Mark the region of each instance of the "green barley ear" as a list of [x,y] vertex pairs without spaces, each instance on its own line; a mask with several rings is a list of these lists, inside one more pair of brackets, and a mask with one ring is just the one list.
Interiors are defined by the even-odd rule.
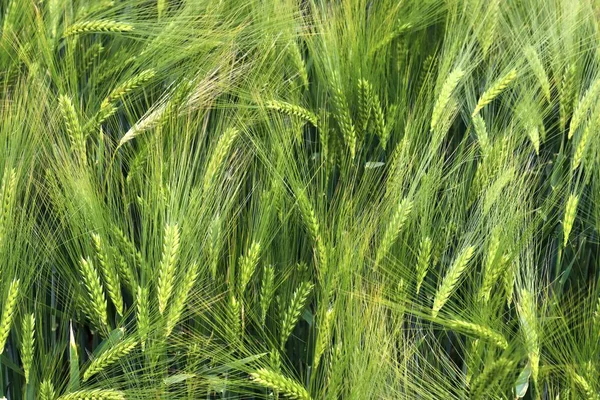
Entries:
[[571,194],[568,199],[566,204],[563,221],[563,246],[566,247],[569,237],[576,215],[577,208],[578,202],[578,196]]
[[534,74],[537,79],[548,102],[550,103],[551,99],[551,92],[550,83],[541,59],[540,58],[538,52],[532,46],[528,46],[524,49],[524,53],[527,59],[529,65]]
[[259,260],[260,254],[260,243],[256,242],[253,242],[248,252],[245,256],[240,256],[239,264],[240,268],[239,289],[240,296],[243,294],[250,280],[254,273]]
[[120,391],[108,389],[90,389],[86,390],[82,390],[73,392],[60,396],[57,400],[125,400],[126,398],[124,393]]
[[75,23],[65,29],[63,36],[67,37],[80,34],[87,33],[114,32],[114,33],[123,32],[129,32],[134,29],[132,25],[108,20],[97,20],[95,21],[86,21]]
[[176,265],[179,252],[179,241],[180,235],[178,225],[174,224],[175,225],[166,225],[165,228],[163,248],[162,259],[159,267],[158,276],[158,283],[157,290],[159,309],[160,314],[163,314],[166,309],[168,301],[171,296],[176,274]]
[[569,128],[568,139],[571,139],[579,126],[583,121],[600,93],[600,77],[594,81],[586,91],[573,112]]
[[0,189],[1,208],[0,213],[0,242],[2,241],[5,235],[9,220],[8,220],[12,210],[15,197],[17,179],[16,170],[13,168],[5,170]]
[[295,191],[297,196],[298,206],[300,210],[301,217],[308,232],[310,234],[315,246],[316,255],[319,262],[319,273],[322,277],[327,270],[328,265],[327,261],[327,250],[320,234],[319,224],[313,207],[306,193],[302,188]]
[[346,145],[347,145],[350,151],[351,158],[354,159],[356,151],[356,145],[357,139],[355,129],[350,114],[346,98],[341,89],[341,84],[336,74],[333,80],[333,95],[332,97],[335,110],[335,116],[339,126]]
[[407,198],[405,198],[401,201],[400,201],[396,210],[385,230],[384,234],[376,253],[376,264],[378,265],[387,254],[398,237],[412,209],[413,202]]
[[504,376],[513,369],[514,362],[509,359],[502,357],[486,365],[482,373],[475,378],[470,385],[471,391],[473,398],[479,399],[487,388],[489,387],[490,382],[497,378],[499,376]]
[[153,78],[156,74],[154,69],[143,70],[142,72],[126,81],[111,91],[111,92],[107,97],[101,104],[101,110],[106,109],[112,104],[122,99],[129,93],[139,88],[144,84]]
[[44,380],[41,384],[39,394],[40,400],[55,400],[56,396],[54,386],[50,380]]
[[417,281],[416,282],[416,293],[418,294],[428,271],[429,266],[431,258],[432,247],[432,243],[431,239],[427,236],[422,239],[420,244],[418,257],[417,261],[416,272]]
[[302,282],[298,288],[295,291],[291,299],[290,303],[281,316],[280,341],[281,348],[283,349],[298,320],[305,305],[305,303],[312,290],[313,285],[308,282]]
[[587,147],[587,145],[590,135],[591,130],[595,128],[597,123],[599,122],[599,118],[596,117],[591,119],[586,126],[583,132],[580,137],[576,147],[573,155],[572,162],[571,170],[574,171],[578,168],[581,162]]
[[591,383],[582,376],[578,374],[574,371],[571,371],[570,374],[573,380],[577,386],[583,394],[585,400],[597,400],[600,398],[597,393],[594,389]]
[[22,322],[22,330],[21,353],[21,358],[23,366],[25,377],[26,383],[30,383],[30,374],[33,361],[34,350],[35,340],[35,318],[34,314],[30,314],[25,316]]
[[472,117],[475,117],[486,105],[490,103],[503,92],[518,75],[517,70],[513,69],[508,73],[494,82],[480,97],[476,106],[472,114]]
[[76,156],[76,159],[83,165],[87,164],[86,145],[81,126],[75,109],[70,98],[65,95],[61,95],[59,98],[59,102],[60,110],[64,120],[66,128],[71,144],[71,149]]
[[232,341],[236,341],[240,339],[242,334],[241,311],[241,307],[240,304],[234,295],[230,295],[227,305],[226,313],[228,334],[231,336]]
[[478,142],[481,148],[484,155],[488,153],[490,149],[489,137],[484,119],[480,115],[476,115],[473,119],[473,124],[475,132],[477,136]]
[[358,117],[357,125],[363,135],[366,134],[370,117],[371,111],[371,105],[369,99],[369,82],[361,78],[358,82]]
[[332,322],[334,317],[334,310],[331,306],[326,312],[320,323],[319,321],[319,327],[318,334],[315,346],[314,355],[314,360],[313,362],[315,371],[317,369],[320,363],[323,354],[328,346],[331,339]]
[[208,163],[203,182],[204,193],[208,193],[210,188],[222,167],[229,152],[234,142],[239,135],[239,131],[234,128],[229,128],[221,137],[212,153],[212,154]]
[[432,309],[432,314],[433,318],[436,318],[439,312],[454,291],[473,254],[475,249],[473,246],[469,246],[462,251],[457,257],[446,273],[436,293]]
[[430,126],[432,131],[435,131],[439,121],[450,100],[453,93],[465,73],[462,69],[458,68],[449,74],[447,78],[441,88],[435,104],[433,110],[431,118],[431,124]]
[[166,319],[165,336],[168,337],[171,333],[176,324],[180,321],[183,311],[187,303],[188,298],[191,291],[194,286],[198,276],[199,266],[197,263],[193,263],[188,269],[173,301]]
[[296,117],[302,120],[310,122],[313,126],[318,127],[318,119],[317,115],[306,109],[297,105],[296,105],[281,101],[271,100],[266,103],[266,107],[273,110],[277,111],[285,115],[292,116]]
[[145,349],[146,340],[148,333],[150,324],[148,291],[146,287],[138,286],[137,290],[136,299],[137,306],[136,311],[136,315],[138,331],[140,336],[140,340],[142,351],[146,350]]
[[250,374],[253,380],[260,385],[271,389],[278,392],[282,395],[291,399],[304,400],[311,400],[311,396],[305,388],[297,382],[277,372],[272,371],[262,368]]
[[573,99],[575,91],[574,88],[574,83],[576,68],[574,63],[570,63],[563,72],[562,79],[560,83],[559,94],[559,123],[561,131],[564,131],[569,113],[571,112]]
[[88,310],[96,315],[92,315],[95,323],[99,323],[99,327],[108,329],[108,323],[107,302],[104,293],[100,278],[90,259],[81,258],[80,263],[80,271],[92,306]]
[[117,314],[121,316],[123,315],[123,299],[121,291],[120,279],[116,270],[113,265],[109,264],[109,255],[106,250],[99,235],[97,234],[92,234],[93,243],[96,253],[96,257],[99,263],[102,274],[104,277],[108,294],[116,309]]
[[381,147],[385,150],[389,134],[389,129],[385,125],[385,121],[383,109],[381,103],[377,94],[373,89],[371,85],[367,81],[367,89],[370,106],[373,112],[373,119],[375,130],[375,132],[379,139]]
[[517,305],[517,309],[522,330],[525,341],[525,346],[527,350],[532,372],[533,380],[537,383],[539,369],[540,353],[540,349],[538,331],[538,324],[535,300],[533,294],[528,290],[522,290],[519,294],[519,301]]
[[0,356],[3,352],[9,335],[16,306],[19,290],[19,279],[14,279],[10,284],[7,296],[4,300],[4,305],[2,309],[2,313],[0,321]]
[[159,21],[162,17],[163,17],[164,13],[168,6],[168,0],[157,0],[157,13]]
[[83,375],[83,381],[85,382],[94,375],[99,373],[130,353],[134,349],[137,344],[137,341],[133,339],[128,339],[122,341],[111,348],[104,351],[97,357],[93,359],[86,370]]
[[500,333],[496,332],[489,328],[485,326],[480,325],[465,321],[459,320],[454,319],[454,320],[447,321],[447,325],[451,328],[455,330],[463,332],[466,334],[472,335],[488,341],[494,344],[500,348],[504,349],[508,348],[508,343],[506,339]]
[[272,265],[264,266],[263,275],[261,283],[260,300],[261,316],[261,324],[264,326],[266,319],[267,313],[269,309],[274,293],[274,269]]

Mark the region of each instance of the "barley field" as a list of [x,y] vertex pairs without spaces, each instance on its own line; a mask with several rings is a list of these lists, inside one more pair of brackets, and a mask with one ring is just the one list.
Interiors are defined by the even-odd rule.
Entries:
[[397,399],[450,400],[471,399],[600,400],[600,0],[0,0],[0,397],[7,400],[264,399],[332,400]]

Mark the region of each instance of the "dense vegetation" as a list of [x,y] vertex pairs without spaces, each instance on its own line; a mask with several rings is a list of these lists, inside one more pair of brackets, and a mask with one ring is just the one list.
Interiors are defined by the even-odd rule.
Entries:
[[600,399],[600,275],[600,1],[591,0],[0,0],[0,394],[10,399],[386,399]]

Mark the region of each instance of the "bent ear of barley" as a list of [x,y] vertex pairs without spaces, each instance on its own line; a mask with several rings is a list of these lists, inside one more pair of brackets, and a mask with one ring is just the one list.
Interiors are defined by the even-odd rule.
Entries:
[[462,69],[458,68],[450,73],[441,88],[432,112],[431,123],[430,127],[432,131],[435,131],[441,117],[448,104],[453,93],[465,73]]
[[267,313],[270,307],[271,303],[274,293],[274,269],[272,265],[264,266],[261,284],[260,296],[261,322],[264,326],[266,319]]
[[520,291],[518,300],[517,309],[526,347],[534,381],[537,382],[538,374],[539,370],[540,352],[538,329],[538,323],[535,300],[533,295],[530,291],[525,289]]
[[229,128],[222,135],[212,153],[205,172],[203,185],[204,193],[208,193],[210,188],[223,165],[232,146],[239,134],[239,131],[235,128]]
[[240,270],[239,285],[239,292],[241,296],[243,294],[254,273],[259,260],[260,254],[260,243],[256,242],[253,242],[248,252],[245,256],[240,257],[239,265]]
[[40,385],[39,396],[41,400],[55,400],[56,396],[54,386],[50,380],[45,379]]
[[114,265],[110,263],[108,254],[99,235],[97,234],[92,234],[93,243],[96,253],[96,257],[99,263],[101,271],[105,281],[108,294],[115,307],[116,311],[119,316],[123,316],[123,310],[124,306],[120,281],[117,270]]
[[514,69],[493,83],[492,86],[485,91],[480,98],[471,117],[475,117],[479,112],[483,108],[501,94],[518,75],[517,71],[518,70]]
[[318,334],[314,352],[314,360],[313,362],[315,371],[317,369],[320,362],[322,356],[328,346],[331,339],[332,321],[334,317],[334,308],[329,308],[325,313],[321,320],[319,324]]
[[398,237],[412,209],[412,201],[405,197],[399,204],[390,222],[387,226],[382,239],[376,253],[376,264],[379,264],[387,254]]
[[305,388],[297,382],[277,372],[268,370],[263,368],[251,373],[250,375],[254,381],[262,386],[272,389],[291,399],[304,400],[311,400],[311,396]]
[[143,86],[147,82],[153,78],[156,74],[155,69],[148,69],[141,72],[137,75],[124,82],[113,90],[101,104],[101,110],[106,109],[113,103],[124,98],[127,94]]
[[574,110],[572,116],[569,129],[568,139],[571,139],[577,129],[584,120],[590,109],[598,97],[600,93],[600,77],[594,81],[586,91]]
[[165,328],[165,336],[168,337],[171,333],[173,329],[180,320],[182,315],[191,291],[194,286],[198,276],[199,268],[198,263],[194,263],[188,268],[177,294],[174,299],[166,319]]
[[526,57],[529,65],[531,69],[536,77],[548,102],[552,101],[551,100],[551,93],[550,82],[546,73],[545,69],[537,51],[531,46],[527,46],[524,51]]
[[335,111],[335,118],[339,126],[346,145],[347,145],[350,151],[351,158],[354,159],[356,152],[357,137],[354,125],[351,118],[346,98],[341,88],[341,84],[338,77],[334,75],[333,84],[333,94],[332,98]]
[[578,200],[578,196],[571,194],[568,199],[565,208],[564,216],[563,221],[563,247],[566,247],[569,237],[571,231],[575,220],[577,210]]
[[178,225],[174,224],[172,225],[166,225],[165,228],[162,258],[159,266],[158,277],[158,283],[157,290],[159,309],[160,314],[163,314],[166,309],[169,300],[171,296],[176,274],[176,265],[179,252],[179,237],[180,237]]
[[316,127],[318,126],[318,119],[317,115],[306,109],[300,106],[281,101],[271,100],[266,103],[266,107],[268,108],[289,116],[293,116],[309,122]]
[[8,337],[11,328],[12,322],[14,316],[19,290],[19,286],[20,282],[19,279],[14,279],[11,283],[6,297],[3,302],[2,314],[0,321],[0,355],[3,353]]
[[93,317],[97,320],[92,322],[99,323],[99,327],[108,329],[108,323],[107,302],[104,293],[100,278],[90,259],[81,258],[80,263],[80,271],[91,303],[91,307],[88,307],[90,312],[94,313]]
[[146,340],[149,330],[150,324],[148,291],[146,287],[138,286],[136,297],[136,301],[137,305],[136,310],[136,316],[137,322],[138,332],[140,336],[140,340],[142,351],[146,350],[145,349],[145,344]]
[[57,400],[125,400],[126,398],[124,393],[120,391],[116,390],[104,389],[88,389],[86,390],[81,390],[73,392],[60,396]]
[[123,341],[104,351],[97,357],[93,359],[86,370],[83,375],[83,381],[85,382],[94,375],[101,372],[130,353],[134,349],[137,344],[137,341],[131,338]]
[[455,319],[447,322],[448,326],[455,330],[464,332],[464,333],[479,337],[488,341],[494,344],[502,349],[508,348],[508,343],[504,336],[497,332],[485,326],[480,325],[472,323],[465,321]]
[[416,272],[416,293],[418,294],[420,290],[422,284],[427,274],[430,262],[432,249],[432,241],[428,236],[423,238],[420,243],[419,252],[417,261]]
[[60,110],[64,120],[66,128],[71,144],[71,148],[77,159],[82,165],[86,165],[86,145],[82,130],[77,113],[72,103],[70,98],[62,94],[59,98],[59,102]]
[[436,318],[440,310],[446,303],[450,296],[454,291],[473,254],[475,249],[472,245],[466,248],[458,255],[446,274],[443,279],[436,293],[432,309],[432,314],[433,318]]
[[133,31],[133,26],[129,24],[108,20],[96,20],[94,21],[84,21],[73,24],[65,30],[63,36],[68,37],[74,35],[86,33],[90,33],[111,32],[116,33]]

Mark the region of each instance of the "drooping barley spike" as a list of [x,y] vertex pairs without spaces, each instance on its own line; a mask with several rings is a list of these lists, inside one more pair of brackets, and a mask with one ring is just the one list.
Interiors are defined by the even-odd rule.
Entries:
[[239,131],[235,128],[229,128],[222,135],[212,153],[208,162],[203,182],[204,193],[208,193],[211,185],[212,185],[219,172],[223,166],[232,146],[239,134]]
[[148,69],[141,72],[137,75],[129,79],[111,91],[111,92],[107,97],[101,104],[101,109],[106,109],[113,103],[122,99],[129,93],[143,86],[147,82],[151,80],[156,74],[155,69]]
[[116,390],[106,389],[88,389],[86,390],[81,390],[73,392],[60,396],[57,400],[125,400],[126,398],[124,393],[120,391]]
[[489,55],[489,50],[494,42],[494,40],[496,33],[500,11],[500,0],[492,0],[489,2],[487,2],[488,5],[483,27],[481,34],[480,41],[481,45],[484,55]]
[[29,314],[24,317],[22,324],[22,329],[21,352],[21,358],[23,366],[26,383],[30,383],[30,376],[31,368],[33,364],[33,360],[35,341],[35,318],[34,314]]
[[571,194],[567,200],[563,220],[563,246],[566,247],[569,237],[571,231],[575,220],[577,209],[579,197],[575,194]]
[[540,353],[540,349],[538,331],[538,323],[535,300],[533,294],[527,289],[519,291],[519,300],[517,306],[521,327],[525,341],[525,347],[526,347],[534,381],[537,382],[539,369]]
[[479,293],[479,298],[487,302],[489,298],[492,288],[496,282],[508,261],[507,255],[501,255],[499,250],[500,240],[500,232],[497,228],[492,234],[486,255],[483,272],[483,279],[481,289]]
[[124,248],[125,252],[129,255],[129,257],[135,261],[137,268],[141,267],[143,263],[143,259],[141,254],[132,240],[127,237],[123,231],[116,226],[115,225],[113,231],[116,237],[121,244]]
[[597,123],[599,122],[599,118],[592,118],[588,123],[582,133],[580,137],[574,152],[572,160],[572,164],[571,168],[574,172],[580,165],[587,147],[588,139],[589,139],[591,130],[595,128]]
[[40,400],[55,400],[56,396],[54,386],[50,380],[45,379],[42,383],[41,382],[39,394]]
[[486,105],[490,103],[503,92],[518,75],[517,70],[513,69],[505,75],[497,80],[483,93],[479,99],[477,104],[472,114],[472,117],[475,117]]
[[420,243],[416,269],[416,293],[418,294],[420,290],[422,284],[427,274],[431,260],[432,246],[432,242],[429,236],[422,238]]
[[295,290],[288,306],[283,312],[281,316],[280,341],[281,348],[283,349],[298,320],[304,308],[306,301],[312,290],[313,286],[310,282],[302,282],[296,290]]
[[260,385],[271,389],[278,392],[282,395],[291,399],[304,400],[311,400],[311,397],[307,390],[299,383],[285,376],[280,373],[262,368],[250,374],[253,380]]
[[289,116],[293,116],[309,122],[316,127],[318,126],[318,119],[317,115],[306,109],[300,106],[293,104],[281,101],[271,100],[266,103],[266,107],[268,108]]
[[96,374],[101,372],[130,353],[134,349],[138,342],[133,339],[126,339],[115,345],[111,348],[104,351],[97,357],[93,359],[83,374],[83,380],[84,382]]
[[559,99],[560,103],[559,112],[559,124],[562,131],[566,128],[567,119],[572,109],[572,105],[575,89],[574,91],[575,69],[575,64],[571,63],[564,70],[560,84],[559,93]]
[[527,46],[524,50],[524,53],[530,67],[538,81],[547,101],[550,102],[551,100],[551,89],[549,80],[542,62],[536,49],[531,46]]
[[96,61],[103,52],[105,48],[103,47],[101,43],[95,43],[87,50],[83,58],[83,64],[84,66],[83,71],[87,71]]
[[14,279],[11,283],[6,297],[3,302],[2,313],[0,321],[0,356],[4,351],[4,350],[8,337],[11,328],[12,322],[14,316],[19,290],[19,279]]
[[248,252],[245,256],[240,256],[239,264],[240,268],[239,289],[240,296],[243,294],[255,271],[258,264],[259,259],[260,255],[260,243],[256,242],[253,242]]
[[367,130],[371,112],[371,105],[369,101],[369,82],[361,78],[358,82],[358,119],[357,124],[358,128],[363,135],[365,135]]
[[331,339],[332,321],[334,317],[334,310],[331,306],[325,313],[322,320],[319,324],[318,334],[315,346],[314,355],[314,369],[315,371],[320,363],[321,358],[328,346]]
[[435,319],[439,312],[456,288],[463,273],[466,269],[475,249],[472,245],[464,249],[456,258],[448,270],[436,292],[432,309],[432,315]]
[[82,129],[84,137],[87,139],[89,135],[99,130],[104,122],[118,111],[118,107],[111,104],[108,104],[103,107],[86,123]]
[[351,118],[346,98],[341,88],[341,84],[336,74],[333,80],[333,94],[332,98],[335,111],[335,118],[339,126],[346,145],[347,145],[350,151],[351,158],[354,159],[356,151],[356,145],[357,139],[354,125]]
[[387,226],[376,253],[376,264],[379,264],[387,254],[398,237],[412,209],[413,202],[407,198],[404,198],[398,205],[396,210]]
[[571,139],[577,129],[583,121],[600,93],[600,77],[594,81],[586,91],[574,110],[572,116],[569,129],[568,139]]
[[174,224],[172,225],[166,225],[165,228],[162,257],[159,267],[157,291],[159,311],[162,315],[166,309],[169,299],[171,296],[176,274],[176,268],[179,251],[179,240],[180,236],[178,224]]
[[320,238],[319,226],[315,212],[313,207],[306,193],[303,189],[299,188],[296,192],[296,196],[301,216],[305,226],[311,237],[314,242],[318,242]]
[[489,386],[491,382],[498,378],[506,375],[513,368],[514,362],[507,358],[503,357],[496,360],[490,364],[486,365],[482,373],[477,376],[472,382],[470,386],[473,397],[477,399],[482,398],[481,396]]
[[465,73],[461,68],[457,68],[449,74],[441,88],[435,104],[433,110],[431,120],[431,130],[435,131],[440,119],[448,104],[455,89]]
[[82,130],[77,113],[72,103],[70,98],[65,95],[61,95],[59,98],[59,104],[66,128],[71,143],[71,149],[76,156],[76,158],[81,165],[85,165],[87,161],[86,145]]
[[386,35],[370,49],[368,55],[371,56],[391,43],[395,39],[407,31],[413,26],[409,22],[401,25]]
[[100,278],[90,259],[81,258],[80,263],[80,271],[91,303],[91,307],[88,307],[90,312],[94,313],[93,318],[95,319],[94,323],[100,328],[108,329],[108,323],[107,302],[104,293]]
[[94,21],[86,21],[75,23],[65,29],[63,36],[68,37],[74,35],[86,33],[115,32],[113,33],[130,32],[134,29],[132,25],[108,20],[96,20]]
[[488,341],[494,344],[502,349],[506,349],[508,347],[508,343],[504,336],[497,332],[485,326],[480,325],[472,323],[465,321],[453,319],[447,323],[450,328],[466,333],[466,334],[476,336],[480,338]]
[[147,288],[142,286],[138,286],[136,296],[136,316],[137,322],[138,332],[140,336],[140,342],[142,351],[146,351],[145,350],[146,339],[149,332],[150,325],[149,304],[148,292]]
[[177,296],[175,296],[166,318],[165,327],[165,336],[169,336],[176,325],[180,321],[188,299],[197,279],[199,271],[199,266],[197,263],[193,263],[187,270],[183,280],[180,284],[180,286],[177,292]]
[[272,265],[266,265],[263,270],[263,274],[261,284],[260,296],[261,318],[261,322],[264,327],[266,321],[266,317],[274,294],[274,269]]
[[598,400],[600,397],[594,389],[591,383],[587,380],[581,375],[577,374],[575,371],[571,371],[571,375],[573,380],[584,396],[584,400]]
[[478,141],[484,155],[485,155],[489,152],[490,146],[489,142],[489,138],[485,122],[481,115],[476,115],[473,119],[473,124]]
[[99,235],[94,233],[92,237],[97,259],[104,279],[109,296],[115,307],[117,314],[121,316],[123,315],[123,299],[121,289],[120,280],[116,269],[109,261],[109,255],[106,250]]
[[385,124],[384,112],[380,101],[378,96],[373,89],[371,85],[367,81],[367,93],[371,110],[373,111],[373,119],[375,131],[379,139],[382,148],[385,149],[387,142],[389,133],[388,129]]

